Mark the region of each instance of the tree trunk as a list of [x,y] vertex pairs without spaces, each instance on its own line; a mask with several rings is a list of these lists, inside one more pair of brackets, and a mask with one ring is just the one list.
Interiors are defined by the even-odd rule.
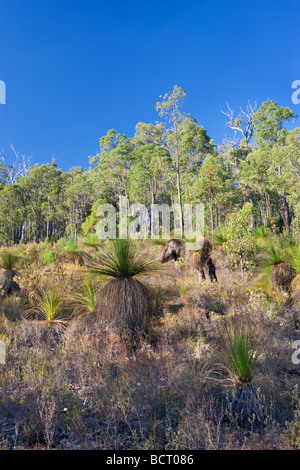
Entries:
[[12,218],[11,214],[10,212],[10,216],[11,230],[11,239],[13,245],[14,243],[14,230]]
[[214,233],[214,223],[213,208],[213,200],[211,197],[209,202],[210,204],[210,210],[211,220],[211,224],[212,236]]
[[284,201],[279,210],[280,213],[282,217],[286,228],[287,234],[291,233],[290,232],[290,215],[289,206],[285,196],[283,196]]
[[181,235],[181,239],[183,235],[183,218],[182,203],[181,184],[180,180],[179,161],[179,155],[177,155],[176,167],[177,181],[178,202],[179,206],[179,220]]

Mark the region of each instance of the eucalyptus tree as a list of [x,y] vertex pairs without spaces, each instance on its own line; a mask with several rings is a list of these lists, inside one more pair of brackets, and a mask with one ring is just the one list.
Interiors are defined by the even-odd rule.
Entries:
[[135,130],[134,141],[135,145],[148,144],[155,144],[161,146],[163,145],[164,137],[164,122],[158,122],[155,124],[149,124],[140,122],[136,124]]
[[22,223],[24,219],[25,207],[22,203],[22,194],[18,185],[5,185],[0,191],[0,242],[5,245],[13,244],[21,239],[22,235]]
[[74,167],[64,174],[65,186],[64,190],[67,221],[66,231],[72,237],[77,238],[79,229],[91,211],[96,198],[96,196],[93,190],[93,176],[91,171],[85,171],[80,167]]
[[285,122],[289,122],[295,119],[297,116],[289,107],[279,107],[275,101],[271,100],[263,103],[253,116],[254,134],[254,140],[259,148],[265,148],[277,144],[284,144],[285,137],[287,132],[283,125]]
[[62,177],[63,171],[58,168],[54,160],[50,163],[42,165],[37,164],[29,168],[29,172],[27,176],[22,176],[18,178],[17,183],[22,193],[26,207],[26,225],[28,222],[29,232],[29,239],[33,230],[34,234],[34,241],[38,242],[46,237],[50,237],[53,231],[53,225],[55,221],[57,208],[62,200],[61,196],[62,186]]
[[226,166],[222,162],[220,156],[213,156],[207,156],[201,168],[198,179],[195,182],[192,188],[193,193],[195,197],[199,198],[201,202],[207,202],[209,206],[210,220],[212,235],[215,227],[215,213],[214,209],[217,209],[217,213],[218,225],[220,225],[222,217],[230,207],[231,204],[238,201],[238,194],[237,189]]
[[148,207],[152,204],[162,202],[166,197],[168,190],[168,175],[169,169],[172,164],[169,152],[165,148],[150,142],[149,144],[141,145],[135,148],[131,155],[130,193],[135,202],[146,204]]
[[183,124],[183,133],[179,143],[179,146],[181,155],[182,177],[182,193],[187,196],[187,203],[191,202],[190,188],[199,176],[203,163],[208,155],[217,155],[216,148],[214,143],[207,134],[206,130],[203,126],[199,125],[197,121],[191,117],[187,117]]
[[182,234],[183,232],[183,221],[182,198],[181,175],[181,166],[182,162],[181,159],[182,155],[180,146],[180,142],[183,134],[183,125],[186,117],[180,110],[183,104],[186,93],[181,87],[174,86],[172,93],[167,93],[163,96],[161,96],[162,101],[156,103],[156,109],[161,117],[165,119],[169,127],[165,129],[164,144],[170,153],[176,173],[177,191],[179,214],[179,228]]
[[163,144],[169,152],[173,163],[171,171],[173,167],[176,176],[177,196],[179,211],[180,230],[183,231],[183,213],[182,209],[183,195],[186,190],[188,202],[190,199],[189,188],[198,175],[201,166],[205,158],[209,154],[215,154],[216,152],[214,143],[208,136],[206,131],[195,119],[181,111],[186,93],[181,87],[174,86],[172,93],[168,93],[161,97],[163,101],[157,102],[156,108],[160,116],[165,120],[166,124],[164,127]]
[[254,139],[256,143],[256,147],[253,152],[249,153],[242,165],[240,174],[242,184],[250,186],[260,197],[259,204],[262,220],[265,225],[273,212],[281,215],[288,233],[290,231],[291,215],[289,204],[296,202],[297,196],[295,197],[293,188],[299,188],[299,131],[295,130],[291,132],[284,127],[285,121],[290,121],[296,117],[292,110],[287,107],[279,107],[275,101],[268,101],[263,103],[253,117],[254,127]]
[[129,191],[130,155],[134,146],[131,138],[127,138],[124,134],[117,133],[113,128],[107,132],[107,135],[100,138],[100,152],[95,156],[90,158],[90,163],[96,166],[95,171],[105,186],[111,189],[116,200],[121,196],[126,196],[128,199]]

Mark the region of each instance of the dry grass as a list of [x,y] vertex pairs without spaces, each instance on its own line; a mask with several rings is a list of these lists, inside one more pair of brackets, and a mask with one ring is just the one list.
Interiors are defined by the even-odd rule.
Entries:
[[[292,313],[299,306],[294,297],[297,286],[296,278],[292,281],[293,297],[279,301],[261,291],[251,291],[248,280],[242,279],[238,269],[231,274],[225,254],[220,252],[211,253],[218,264],[219,285],[205,281],[199,286],[196,275],[169,263],[165,273],[150,272],[144,277],[147,287],[139,279],[123,277],[105,281],[91,280],[100,297],[93,314],[88,309],[78,317],[73,315],[75,309],[74,300],[82,283],[83,268],[63,263],[58,259],[47,269],[43,269],[36,248],[26,247],[26,263],[22,263],[19,275],[23,297],[12,296],[0,302],[0,340],[5,342],[7,353],[6,366],[0,365],[0,447],[11,449],[127,449],[193,450],[198,449],[300,449],[299,416],[299,367],[291,362],[293,341],[299,339]],[[38,294],[37,283],[40,288],[63,286],[65,305],[58,303],[59,319],[69,318],[68,328],[62,328],[60,322],[24,319],[24,301]],[[247,372],[241,373],[240,361],[231,359],[241,356]],[[230,335],[231,327],[236,326],[239,337]]]

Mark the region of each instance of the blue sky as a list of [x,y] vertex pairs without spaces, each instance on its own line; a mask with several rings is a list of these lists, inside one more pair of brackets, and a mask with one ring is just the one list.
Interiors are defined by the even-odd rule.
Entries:
[[280,106],[289,106],[300,115],[300,106],[291,103],[292,81],[300,79],[299,60],[299,45],[300,17],[298,0],[260,0],[244,1],[230,0],[202,1],[153,0],[146,2],[131,0],[0,0],[0,80],[5,80],[7,91],[7,105],[0,105],[0,145],[9,160],[11,156],[10,143],[20,152],[32,156],[32,162],[47,163],[54,156],[59,167],[67,169],[73,166],[89,167],[88,157],[97,153],[99,146],[99,138],[112,128],[133,137],[136,122],[155,122],[159,117],[154,107],[161,94],[171,91],[175,84],[187,91],[185,110],[206,128],[210,137],[220,144],[226,131],[226,119],[219,110],[226,108],[226,99],[235,110],[256,99],[259,105],[266,99],[274,99]]

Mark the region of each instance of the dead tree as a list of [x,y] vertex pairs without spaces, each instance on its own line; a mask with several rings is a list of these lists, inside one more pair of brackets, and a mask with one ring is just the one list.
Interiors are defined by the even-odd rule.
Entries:
[[235,148],[239,142],[237,137],[237,133],[241,134],[244,141],[243,144],[247,148],[249,145],[250,139],[252,138],[254,130],[253,120],[253,116],[257,109],[257,103],[255,102],[253,106],[249,101],[245,110],[240,107],[240,111],[236,118],[234,116],[234,112],[229,105],[227,101],[226,103],[227,107],[226,111],[221,110],[222,114],[223,114],[229,118],[227,124],[234,132],[234,138],[227,138],[233,147],[230,148]]

